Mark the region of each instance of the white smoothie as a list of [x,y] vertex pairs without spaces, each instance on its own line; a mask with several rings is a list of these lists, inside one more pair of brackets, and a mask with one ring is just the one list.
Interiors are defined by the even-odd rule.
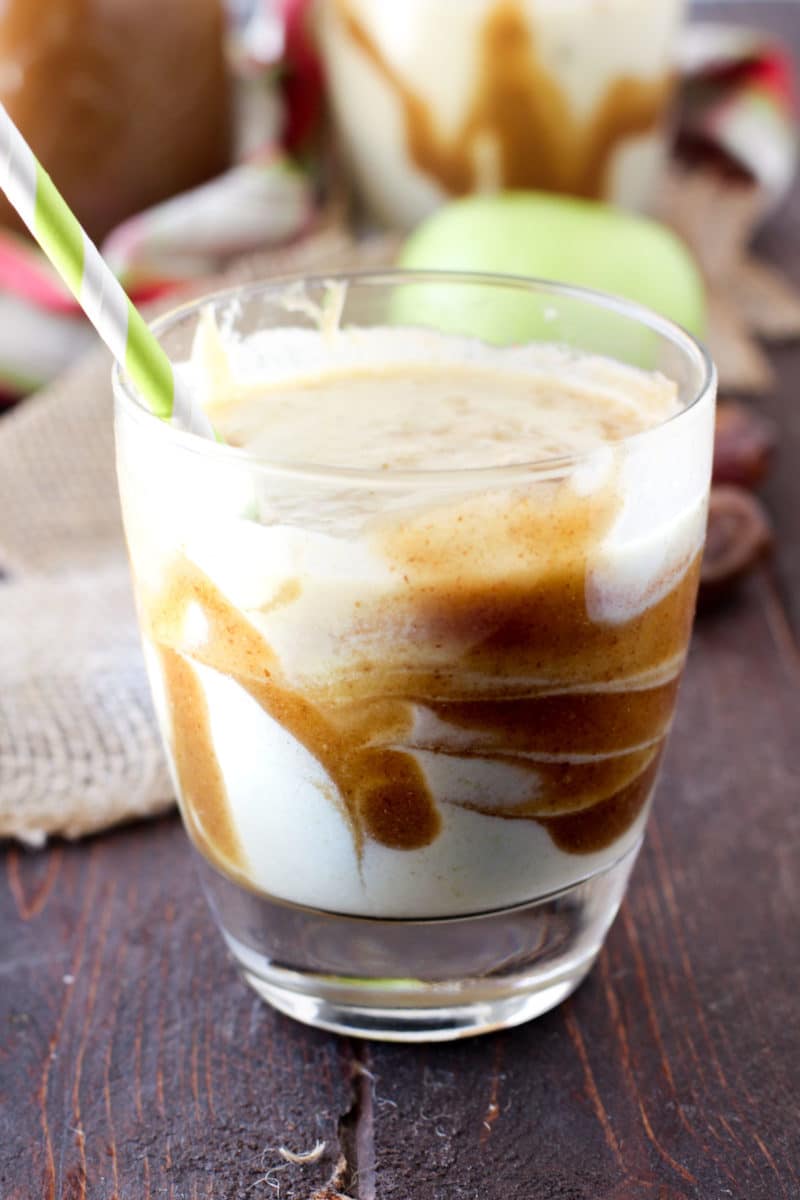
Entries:
[[389,328],[354,331],[272,330],[235,341],[205,330],[183,372],[204,393],[207,412],[229,449],[229,467],[211,474],[202,454],[160,458],[133,423],[119,443],[120,485],[152,681],[187,825],[199,849],[223,872],[272,897],[329,911],[387,917],[452,916],[518,904],[573,884],[619,859],[641,835],[687,645],[705,517],[712,413],[701,407],[680,417],[675,385],[662,376],[548,345],[500,348],[446,335]]
[[601,198],[635,209],[646,207],[654,195],[665,153],[675,42],[685,7],[684,0],[403,0],[319,0],[318,29],[337,125],[345,154],[374,215],[392,225],[408,229],[451,195],[511,188],[535,188]]

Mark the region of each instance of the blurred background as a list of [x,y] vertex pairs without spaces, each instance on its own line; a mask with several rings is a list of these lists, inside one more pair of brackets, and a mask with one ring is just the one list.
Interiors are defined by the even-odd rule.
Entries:
[[[300,242],[333,225],[362,239],[380,229],[404,233],[456,196],[518,190],[574,195],[653,215],[678,232],[704,279],[704,300],[688,304],[664,294],[665,311],[710,338],[727,388],[756,392],[768,385],[770,369],[741,305],[731,304],[730,259],[787,200],[797,163],[796,84],[790,49],[769,24],[741,23],[738,0],[687,6],[680,0],[575,0],[571,3],[413,0],[399,7],[384,0],[171,0],[114,0],[89,7],[74,0],[9,0],[0,14],[0,98],[134,299],[143,304],[194,289],[243,258]],[[76,307],[4,202],[0,207],[0,403],[7,405],[54,379],[94,340]],[[540,260],[535,212],[531,218],[529,260],[517,268],[636,293],[622,269],[581,271],[568,257]],[[430,265],[509,269],[501,248],[488,248],[502,219],[487,211],[475,262],[454,247],[431,256]],[[787,294],[775,286],[781,336],[798,333]],[[800,4],[762,1],[761,10],[785,9],[784,24],[800,20]]]

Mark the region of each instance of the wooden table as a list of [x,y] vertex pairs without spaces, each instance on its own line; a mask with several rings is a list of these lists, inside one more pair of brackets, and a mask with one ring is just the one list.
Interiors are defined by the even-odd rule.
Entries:
[[[187,843],[175,818],[36,853],[8,848],[0,884],[0,1200],[311,1199],[341,1194],[361,1200],[768,1200],[800,1198],[800,498],[800,347],[775,354],[781,387],[764,405],[782,425],[781,459],[766,492],[780,536],[776,563],[761,570],[733,605],[699,622],[654,819],[630,891],[597,968],[576,995],[556,1012],[515,1031],[449,1046],[412,1048],[360,1043],[306,1029],[270,1011],[235,977],[197,888]],[[764,250],[800,277],[800,191],[762,240]],[[761,22],[800,36],[800,6],[756,4]],[[320,1141],[325,1149],[313,1164],[289,1165],[278,1150],[307,1151]]]

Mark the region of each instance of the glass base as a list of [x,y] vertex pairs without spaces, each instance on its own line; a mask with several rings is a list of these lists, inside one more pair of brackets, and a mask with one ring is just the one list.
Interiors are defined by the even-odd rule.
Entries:
[[201,872],[207,896],[243,978],[273,1007],[301,1022],[347,1035],[398,1042],[427,1042],[451,1040],[517,1025],[549,1011],[574,991],[592,967],[622,899],[640,844],[640,840],[609,868],[569,888],[512,908],[457,918],[414,920],[362,918],[307,909],[249,892],[228,880],[202,860]]

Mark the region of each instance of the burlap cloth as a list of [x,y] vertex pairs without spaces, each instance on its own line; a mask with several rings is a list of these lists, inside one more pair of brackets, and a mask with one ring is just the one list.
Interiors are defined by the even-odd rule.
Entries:
[[[114,472],[110,357],[100,348],[61,379],[0,420],[0,569],[7,577],[0,585],[0,834],[37,845],[53,834],[77,837],[121,821],[166,810],[174,801],[148,693],[131,595]],[[391,261],[394,244],[381,238],[356,247],[346,235],[333,229],[321,232],[298,246],[258,256],[205,283],[199,290],[295,271],[316,272],[384,265]]]

